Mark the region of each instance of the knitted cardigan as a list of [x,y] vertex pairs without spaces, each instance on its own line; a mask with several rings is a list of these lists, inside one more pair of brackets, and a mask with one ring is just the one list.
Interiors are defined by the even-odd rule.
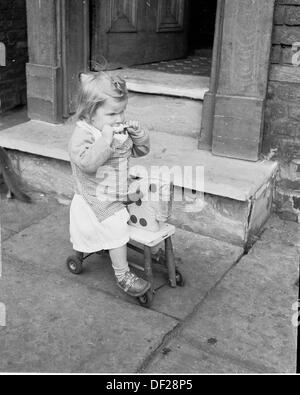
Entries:
[[73,175],[75,189],[75,193],[81,195],[92,209],[99,221],[102,222],[121,210],[125,207],[124,203],[127,199],[129,177],[129,161],[131,157],[141,157],[147,155],[150,150],[150,142],[148,133],[143,129],[139,130],[134,137],[128,136],[125,142],[121,143],[114,139],[111,145],[108,144],[98,129],[89,124],[85,121],[78,121],[69,144],[69,152]]

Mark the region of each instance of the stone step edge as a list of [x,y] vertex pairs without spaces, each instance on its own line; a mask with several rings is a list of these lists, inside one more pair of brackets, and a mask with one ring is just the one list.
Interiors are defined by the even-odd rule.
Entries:
[[203,101],[205,95],[209,90],[210,78],[198,76],[166,73],[148,70],[131,69],[123,69],[109,72],[112,76],[117,75],[121,76],[126,80],[128,89],[131,92],[146,94],[178,97],[195,100]]
[[[19,139],[2,136],[0,132],[0,146],[1,146],[7,149],[35,155],[43,157],[66,162],[70,162],[69,156],[67,150],[56,147],[55,148],[40,144],[26,141]],[[261,187],[263,185],[273,178],[278,169],[278,165],[275,161],[274,163],[265,179],[260,184],[256,186],[255,190],[251,190],[246,193],[237,194],[233,192],[231,193],[224,193],[216,188],[216,190],[208,189],[204,187],[204,190],[200,190],[196,185],[184,184],[174,181],[175,187],[184,188],[200,192],[232,199],[233,200],[242,201],[246,201],[251,199]],[[131,171],[132,175],[136,175],[135,170],[136,166],[132,166]],[[144,165],[147,169],[147,164]]]

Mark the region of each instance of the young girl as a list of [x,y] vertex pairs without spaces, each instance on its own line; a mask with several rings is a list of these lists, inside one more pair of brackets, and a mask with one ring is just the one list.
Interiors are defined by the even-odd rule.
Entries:
[[81,91],[78,110],[75,117],[77,124],[69,145],[69,151],[75,185],[75,195],[70,208],[70,234],[74,250],[85,253],[91,253],[103,250],[109,251],[117,282],[120,288],[130,295],[136,297],[143,295],[150,287],[149,282],[143,280],[130,271],[127,259],[127,244],[129,240],[129,231],[128,226],[129,216],[125,204],[128,200],[128,170],[130,157],[139,157],[148,154],[150,149],[149,137],[146,131],[135,121],[125,122],[125,111],[128,101],[128,96],[125,81],[118,77],[113,78],[104,72],[94,74],[81,74]]

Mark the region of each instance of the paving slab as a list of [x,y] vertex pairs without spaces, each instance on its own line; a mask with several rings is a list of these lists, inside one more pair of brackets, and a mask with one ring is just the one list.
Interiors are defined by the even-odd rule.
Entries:
[[[196,364],[201,372],[210,373],[216,373],[214,366],[207,365],[201,360],[203,351],[224,360],[225,372],[230,373],[236,370],[230,366],[233,360],[236,366],[245,367],[253,373],[296,373],[296,346],[297,332],[292,323],[293,312],[292,307],[298,298],[298,288],[295,284],[299,275],[298,271],[300,244],[300,228],[298,224],[280,221],[277,217],[273,217],[266,226],[265,232],[249,254],[241,259],[238,265],[231,270],[223,280],[208,296],[192,319],[185,324],[182,332],[165,347],[173,349],[174,344],[190,344],[200,352]],[[171,352],[167,355],[159,355],[148,365],[147,372],[167,371],[173,369],[174,361],[185,360],[187,355],[183,347],[183,351],[177,349],[175,356]]]
[[0,225],[1,239],[2,242],[5,241],[11,237],[11,236],[16,234],[16,232],[9,230],[6,229],[1,226]]
[[174,339],[164,348],[156,355],[151,364],[151,368],[146,371],[155,374],[169,374],[170,372],[173,374],[204,374],[210,372],[216,374],[224,374],[228,373],[239,374],[247,374],[252,373],[251,367],[246,364],[242,364],[240,360],[228,359],[223,355],[212,352],[211,347],[203,348],[182,339]]
[[3,254],[5,262],[3,276],[0,282],[0,299],[6,306],[7,316],[6,327],[0,327],[0,347],[1,353],[0,372],[77,373],[134,373],[147,355],[160,344],[164,335],[173,329],[177,321],[152,311],[113,298],[98,290],[94,290],[65,278],[54,272],[37,271],[34,265]]
[[29,193],[32,199],[32,204],[25,204],[15,199],[9,200],[5,199],[5,194],[1,193],[0,198],[1,203],[0,208],[0,218],[2,229],[5,232],[4,237],[7,235],[19,232],[34,223],[38,223],[41,219],[46,217],[56,210],[60,206],[54,197],[36,193]]
[[[30,267],[35,269],[37,273],[42,272],[46,275],[50,273],[57,273],[63,278],[69,278],[75,284],[84,286],[91,289],[105,292],[115,298],[120,298],[131,303],[138,304],[136,300],[125,295],[116,285],[110,261],[107,257],[95,255],[86,260],[84,273],[79,276],[72,275],[66,269],[65,262],[67,257],[73,253],[69,238],[69,208],[61,206],[58,210],[36,224],[32,225],[3,243],[3,252],[9,256],[17,258],[21,257],[24,262],[30,263]],[[186,287],[173,289],[168,286],[168,280],[167,271],[159,268],[155,272],[155,288],[159,289],[154,297],[153,310],[171,315],[179,320],[183,319],[192,312],[194,308],[240,257],[243,253],[242,248],[185,231],[178,230],[174,239],[175,255],[182,260],[178,265],[185,279]],[[142,263],[142,257],[130,252],[128,260],[138,263]]]
[[189,232],[177,229],[173,240],[175,257],[180,260],[177,264],[178,268],[183,276],[185,283],[184,287],[177,287],[175,290],[167,286],[160,289],[154,301],[153,309],[173,316],[183,321],[194,310],[195,306],[203,300],[207,294],[222,278],[225,274],[240,258],[244,252],[242,248],[204,236]]

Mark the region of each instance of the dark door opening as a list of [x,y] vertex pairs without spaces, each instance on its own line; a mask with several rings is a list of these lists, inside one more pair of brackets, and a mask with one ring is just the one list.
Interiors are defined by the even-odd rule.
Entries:
[[214,40],[215,22],[217,7],[217,0],[190,0],[190,9],[189,32],[189,48],[190,54],[194,54],[196,50],[197,51],[202,51],[203,54],[211,55]]
[[25,0],[21,0],[17,2],[1,2],[0,41],[2,44],[2,61],[0,67],[0,114],[18,107],[23,107],[26,103],[26,64],[28,60],[27,22],[26,19],[26,4]]
[[26,4],[26,0],[21,0],[17,2],[1,2],[1,10],[0,33],[0,38],[2,50],[2,59],[0,67],[0,130],[12,127],[20,123],[28,121],[26,104],[27,104],[26,68],[26,64],[28,61],[28,46],[27,31]]

